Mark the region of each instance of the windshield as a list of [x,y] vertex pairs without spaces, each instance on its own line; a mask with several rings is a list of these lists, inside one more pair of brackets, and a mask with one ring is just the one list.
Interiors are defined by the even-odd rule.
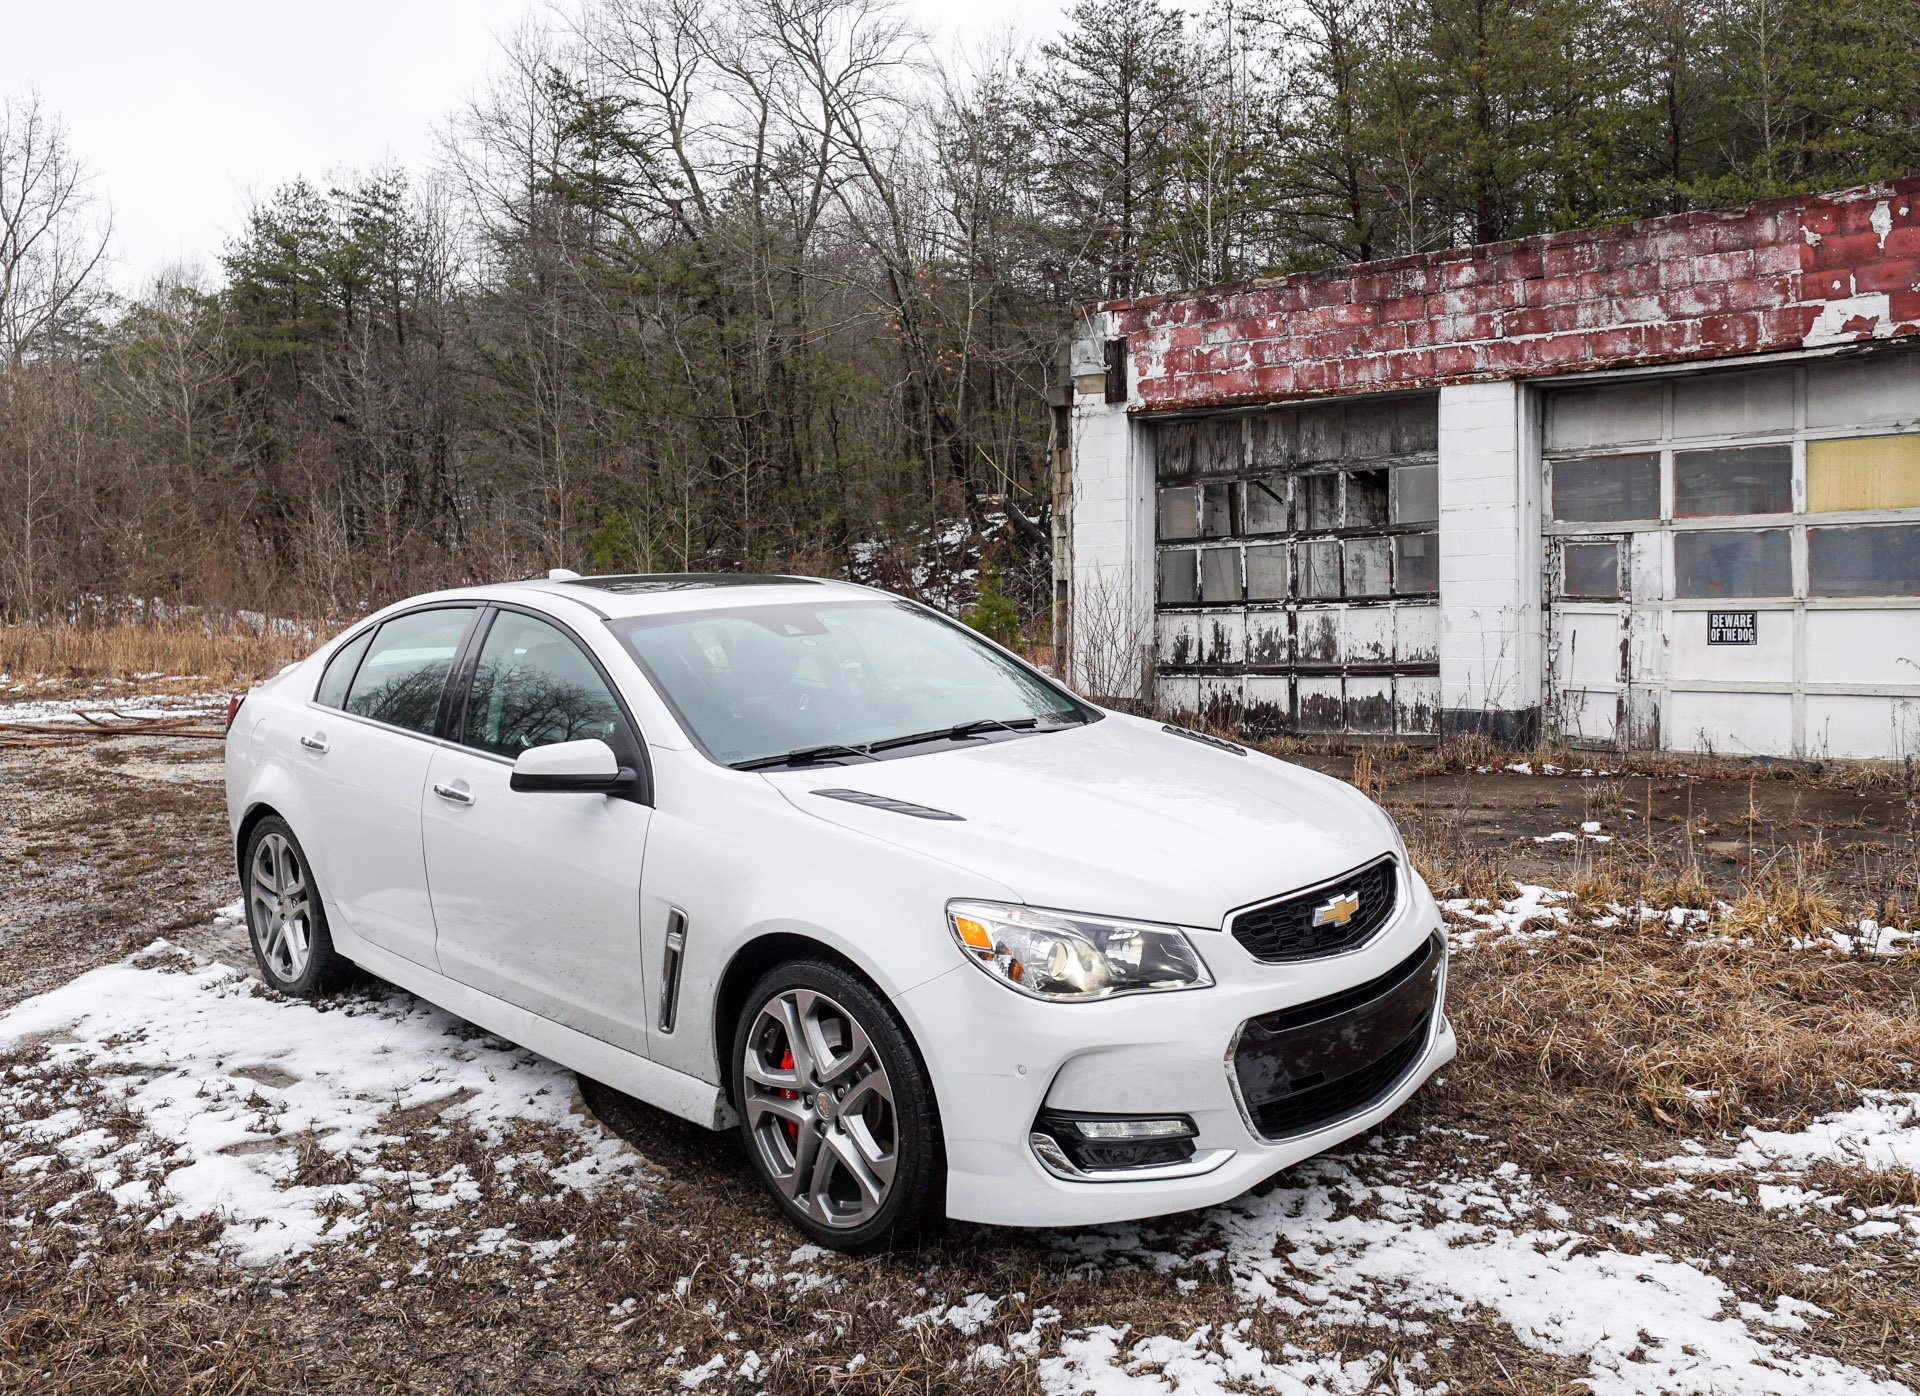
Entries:
[[610,621],[610,625],[676,711],[691,734],[715,760],[730,765],[858,759],[873,744],[898,743],[918,735],[943,741],[962,725],[992,736],[1014,723],[1019,730],[1086,721],[1092,714],[1072,697],[1006,658],[965,628],[906,603],[880,599],[749,607]]

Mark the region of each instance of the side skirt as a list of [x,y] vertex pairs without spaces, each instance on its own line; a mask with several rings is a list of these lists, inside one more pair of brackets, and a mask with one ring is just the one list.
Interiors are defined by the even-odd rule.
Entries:
[[[341,954],[374,975],[401,987],[455,1015],[583,1075],[706,1128],[724,1131],[736,1122],[735,1114],[719,1086],[664,1066],[602,1040],[561,1025],[373,945],[350,932],[342,936],[335,932]],[[341,924],[329,906],[330,928]]]

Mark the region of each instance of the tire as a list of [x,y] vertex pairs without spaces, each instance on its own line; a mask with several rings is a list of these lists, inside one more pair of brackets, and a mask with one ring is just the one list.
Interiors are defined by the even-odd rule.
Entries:
[[865,1250],[903,1241],[929,1224],[944,1196],[945,1159],[932,1083],[896,1013],[868,984],[837,963],[801,958],[771,968],[750,990],[734,1036],[729,1066],[742,1137],[756,1172],[790,1220],[814,1242],[836,1250]]
[[277,815],[262,819],[248,835],[242,867],[243,896],[250,944],[266,984],[289,996],[310,999],[324,996],[348,983],[353,966],[336,953],[327,926],[323,903],[303,850],[287,823]]

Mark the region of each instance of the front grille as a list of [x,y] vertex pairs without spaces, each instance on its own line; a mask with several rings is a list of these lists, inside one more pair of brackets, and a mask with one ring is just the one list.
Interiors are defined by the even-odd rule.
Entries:
[[[1307,960],[1340,953],[1363,945],[1390,920],[1397,906],[1398,882],[1396,858],[1391,854],[1311,889],[1237,913],[1230,920],[1231,935],[1257,959],[1268,962]],[[1344,923],[1314,924],[1316,912],[1351,896],[1358,904]]]
[[1307,1133],[1360,1113],[1392,1093],[1423,1054],[1438,1007],[1445,956],[1444,944],[1437,933],[1393,969],[1369,982],[1316,1001],[1251,1019],[1242,1026],[1231,1063],[1240,1097],[1255,1130],[1270,1141]]

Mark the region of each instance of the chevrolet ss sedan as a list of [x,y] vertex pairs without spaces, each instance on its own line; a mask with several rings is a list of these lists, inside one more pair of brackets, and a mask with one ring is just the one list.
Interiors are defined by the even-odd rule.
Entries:
[[1447,952],[1436,905],[1388,817],[1349,785],[1219,738],[1095,706],[984,637],[922,605],[852,584],[795,577],[719,575],[582,576],[557,571],[544,578],[422,595],[372,615],[231,705],[226,756],[227,801],[251,944],[266,983],[291,996],[326,994],[355,966],[592,1079],[716,1131],[737,1127],[759,1176],[796,1227],[824,1246],[864,1249],[937,1219],[1060,1228],[1209,1206],[1381,1122],[1456,1052],[1443,1007]]

